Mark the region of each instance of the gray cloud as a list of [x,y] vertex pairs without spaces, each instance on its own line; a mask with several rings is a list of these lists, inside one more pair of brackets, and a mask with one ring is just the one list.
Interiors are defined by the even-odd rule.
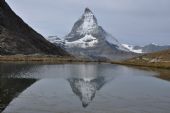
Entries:
[[82,14],[85,7],[89,7],[95,14],[98,19],[99,24],[105,28],[109,32],[119,40],[124,43],[137,44],[143,45],[154,42],[160,44],[170,44],[170,0],[100,0],[102,1],[96,0],[64,0],[60,1],[56,0],[26,0],[6,0],[18,15],[22,17],[26,22],[39,32],[45,36],[52,35],[56,35],[63,36],[67,34],[71,29],[74,23]]

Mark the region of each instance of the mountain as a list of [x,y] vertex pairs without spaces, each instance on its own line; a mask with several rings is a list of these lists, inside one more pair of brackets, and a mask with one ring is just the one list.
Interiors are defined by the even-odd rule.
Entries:
[[74,25],[70,33],[64,37],[64,45],[66,50],[73,55],[79,57],[83,56],[81,57],[96,59],[104,59],[119,60],[128,58],[133,56],[133,53],[131,52],[126,48],[120,44],[118,40],[108,33],[100,26],[99,26],[96,18],[93,13],[90,9],[86,8],[83,15],[82,16]]
[[156,52],[164,50],[170,49],[170,45],[160,45],[152,43],[153,44],[148,44],[148,45],[141,47],[143,46],[135,46],[126,44],[122,44],[122,45],[131,51],[137,53],[149,53]]
[[47,39],[48,41],[56,45],[57,46],[59,46],[64,49],[65,43],[66,42],[57,36],[49,36]]
[[123,46],[132,52],[137,53],[143,53],[142,47],[138,46],[135,46],[126,44],[122,44],[122,46]]
[[142,51],[145,53],[149,53],[156,52],[164,50],[170,49],[170,45],[162,45],[164,46],[160,45],[158,45],[153,43],[148,45],[147,45],[142,48]]
[[23,54],[50,54],[64,56],[69,54],[59,47],[54,45],[49,42],[25,23],[20,17],[16,15],[5,1],[6,0],[0,0],[0,54],[3,55]]

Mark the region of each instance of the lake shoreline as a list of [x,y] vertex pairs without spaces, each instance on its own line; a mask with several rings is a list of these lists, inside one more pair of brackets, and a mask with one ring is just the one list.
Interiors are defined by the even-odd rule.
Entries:
[[17,62],[18,63],[41,63],[56,64],[73,63],[106,63],[115,64],[131,66],[144,67],[155,68],[170,69],[170,63],[162,62],[148,63],[150,62],[141,63],[126,61],[100,61],[98,60],[94,61],[96,60],[83,59],[79,59],[71,57],[64,57],[52,55],[12,55],[8,56],[0,56],[0,62],[3,63]]
[[0,56],[0,62],[3,63],[12,63],[10,62],[15,63],[42,63],[55,64],[74,63],[91,63],[89,62],[94,63],[110,63],[106,61],[93,60],[85,59],[79,59],[72,57],[64,57],[52,55],[40,55],[42,56],[38,55],[11,55],[9,56]]
[[133,62],[123,61],[121,62],[111,62],[111,64],[116,64],[129,66],[142,67],[155,68],[168,69],[170,69],[170,64],[169,63],[167,64],[163,63],[165,62],[153,63],[141,63]]

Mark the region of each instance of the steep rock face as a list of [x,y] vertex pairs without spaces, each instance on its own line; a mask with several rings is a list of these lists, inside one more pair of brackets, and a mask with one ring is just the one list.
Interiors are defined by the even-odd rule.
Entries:
[[81,56],[98,59],[105,59],[118,60],[125,59],[131,57],[133,53],[119,43],[117,39],[116,39],[111,35],[104,30],[101,26],[99,26],[96,18],[90,9],[86,8],[83,15],[82,16],[74,25],[71,31],[65,38],[65,47],[67,50],[67,51],[76,56]]
[[61,49],[61,48],[54,45],[49,42],[45,39],[39,34],[30,27],[19,17],[14,13],[5,1],[6,0],[0,0],[0,53],[1,55],[12,54],[51,54],[63,56],[64,55],[68,55],[68,53]]

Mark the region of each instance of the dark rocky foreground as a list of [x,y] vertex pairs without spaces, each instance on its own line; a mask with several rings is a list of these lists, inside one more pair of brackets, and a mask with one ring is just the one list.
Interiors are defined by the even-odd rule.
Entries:
[[69,54],[59,47],[56,46],[47,41],[45,38],[35,31],[28,25],[18,16],[16,15],[5,1],[6,0],[0,0],[0,53],[1,55],[26,54],[24,55],[31,54],[48,54],[62,56],[66,56]]

